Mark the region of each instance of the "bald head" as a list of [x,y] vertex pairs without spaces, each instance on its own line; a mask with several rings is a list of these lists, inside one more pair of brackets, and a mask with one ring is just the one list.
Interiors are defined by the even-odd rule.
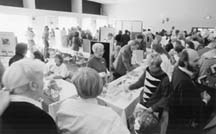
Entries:
[[198,51],[196,51],[192,49],[184,49],[182,53],[179,60],[179,66],[182,67],[183,67],[191,71],[192,71],[192,72],[197,70],[199,66],[199,60],[200,58],[197,52]]

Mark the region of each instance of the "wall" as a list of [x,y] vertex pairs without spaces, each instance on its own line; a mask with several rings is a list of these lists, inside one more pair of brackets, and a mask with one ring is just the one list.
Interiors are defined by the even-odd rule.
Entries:
[[19,7],[23,7],[23,0],[0,0],[0,5],[10,6]]
[[[103,14],[112,17],[116,18],[120,20],[142,20],[143,22],[143,26],[146,28],[151,28],[156,30],[160,30],[162,28],[169,29],[173,26],[175,26],[180,29],[185,30],[189,30],[194,26],[208,26],[215,27],[216,25],[216,7],[215,9],[216,0],[131,0],[126,2],[124,2],[113,5],[104,5],[103,8]],[[170,21],[166,24],[162,24],[162,19],[166,17],[170,17]],[[205,19],[206,15],[210,15],[214,17],[210,20]]]
[[82,6],[83,12],[84,13],[91,14],[95,14],[100,15],[101,13],[101,9],[102,5],[99,3],[89,1],[85,0],[83,0]]
[[36,8],[39,9],[53,10],[60,11],[66,11],[71,12],[71,0],[37,0],[35,1],[36,3]]

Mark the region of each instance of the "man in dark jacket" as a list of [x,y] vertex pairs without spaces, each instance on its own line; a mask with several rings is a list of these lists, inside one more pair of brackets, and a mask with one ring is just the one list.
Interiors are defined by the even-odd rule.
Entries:
[[126,45],[130,40],[130,32],[127,30],[125,30],[125,32],[122,36],[122,47]]
[[197,134],[201,133],[201,131],[198,126],[201,122],[200,121],[200,117],[201,111],[207,104],[211,97],[210,96],[206,91],[202,91],[196,86],[194,81],[193,80],[195,72],[197,72],[199,68],[199,57],[198,53],[194,50],[190,49],[185,49],[182,53],[181,57],[180,57],[178,66],[175,68],[172,79],[173,97],[172,95],[171,112],[170,123],[170,128],[168,133],[173,134],[174,132],[177,134]]
[[18,43],[16,46],[15,50],[15,54],[9,61],[9,66],[13,63],[24,58],[27,52],[28,46],[27,48],[27,44],[23,43]]
[[115,36],[116,45],[121,46],[122,46],[122,31],[118,31],[120,32]]
[[57,134],[58,132],[57,127],[54,121],[51,116],[49,116],[46,112],[42,110],[42,104],[38,101],[41,96],[43,92],[43,81],[44,63],[38,60],[24,59],[18,61],[10,66],[5,72],[2,80],[4,85],[10,92],[10,102],[8,106],[3,113],[1,117],[1,126],[0,133],[3,134]]

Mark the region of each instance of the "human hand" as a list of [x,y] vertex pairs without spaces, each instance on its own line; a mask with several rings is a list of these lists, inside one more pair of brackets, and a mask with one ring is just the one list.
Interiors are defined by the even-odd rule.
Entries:
[[205,91],[201,93],[202,99],[206,104],[210,101],[211,97],[207,92],[208,91]]

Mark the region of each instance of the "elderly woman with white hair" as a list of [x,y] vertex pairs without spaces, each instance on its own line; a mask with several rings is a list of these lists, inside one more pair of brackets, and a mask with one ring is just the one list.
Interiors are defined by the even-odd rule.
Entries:
[[[50,116],[44,111],[42,109],[41,103],[38,101],[42,94],[43,88],[43,75],[44,65],[41,61],[37,60],[27,59],[23,59],[12,64],[5,72],[2,80],[5,87],[10,93],[10,101],[8,106],[3,113],[1,117],[1,128],[0,133],[3,134],[56,134],[58,133],[56,124]],[[6,97],[5,102],[9,101]]]
[[102,78],[106,77],[108,75],[108,71],[106,65],[106,61],[103,57],[104,53],[104,48],[103,44],[99,43],[95,43],[92,48],[94,54],[89,60],[87,66],[97,71]]
[[57,124],[60,130],[61,131],[65,133],[76,134],[128,134],[130,133],[126,126],[123,123],[118,115],[112,109],[98,104],[97,101],[96,97],[100,95],[102,91],[103,87],[102,80],[94,69],[88,68],[80,68],[77,73],[73,76],[72,81],[76,87],[79,98],[73,99],[75,98],[71,98],[69,99],[64,101],[60,106],[59,111],[57,111]]

